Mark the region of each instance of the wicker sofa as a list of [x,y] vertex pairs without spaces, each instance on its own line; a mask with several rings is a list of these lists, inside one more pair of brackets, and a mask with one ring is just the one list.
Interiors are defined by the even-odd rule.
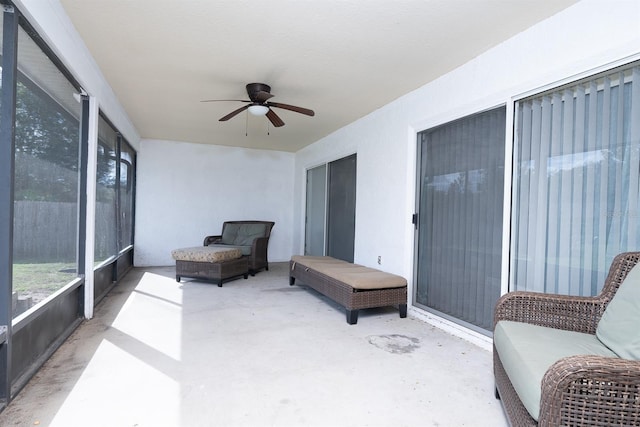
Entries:
[[227,221],[223,223],[222,232],[220,235],[216,235],[206,236],[203,242],[204,246],[208,246],[224,248],[236,248],[241,250],[243,256],[248,260],[249,266],[249,272],[253,277],[257,271],[264,269],[268,271],[268,244],[271,231],[275,223],[270,221],[244,220],[246,221]]
[[601,293],[594,297],[577,297],[526,292],[511,292],[500,298],[495,309],[494,324],[494,369],[497,397],[501,399],[506,414],[512,426],[589,426],[640,425],[640,267],[633,269],[640,258],[640,252],[629,252],[617,256],[613,261]]

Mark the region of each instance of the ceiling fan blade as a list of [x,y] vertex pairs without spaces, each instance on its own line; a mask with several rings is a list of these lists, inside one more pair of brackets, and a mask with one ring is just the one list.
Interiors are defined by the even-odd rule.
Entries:
[[270,120],[274,127],[281,127],[285,124],[282,120],[273,110],[269,109],[270,110],[266,113],[266,117]]
[[202,100],[199,102],[242,102],[247,103],[251,102],[250,100],[246,100],[230,99],[213,99],[211,100]]
[[254,98],[255,102],[262,103],[263,103],[274,96],[270,92],[260,91],[253,94],[252,93],[252,98]]
[[249,105],[245,105],[245,106],[239,108],[235,110],[230,113],[219,119],[219,121],[226,121],[232,118],[241,112],[249,108]]
[[284,109],[292,111],[310,116],[314,116],[315,114],[313,110],[308,109],[291,105],[272,102],[267,102],[266,104],[271,107],[275,107]]

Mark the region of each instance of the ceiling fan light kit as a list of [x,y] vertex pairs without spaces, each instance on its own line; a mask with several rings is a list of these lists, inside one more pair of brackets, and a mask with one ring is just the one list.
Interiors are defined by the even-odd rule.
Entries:
[[250,105],[248,108],[249,113],[250,113],[255,116],[262,116],[266,115],[270,108],[264,105]]
[[271,108],[279,108],[310,116],[316,115],[312,110],[287,104],[269,102],[268,100],[274,96],[270,93],[271,89],[269,85],[262,83],[251,83],[246,85],[246,90],[250,100],[206,100],[201,102],[208,102],[231,101],[241,102],[249,104],[235,110],[219,119],[219,121],[226,121],[234,117],[247,109],[252,115],[259,116],[266,116],[274,127],[281,127],[285,124],[282,120]]

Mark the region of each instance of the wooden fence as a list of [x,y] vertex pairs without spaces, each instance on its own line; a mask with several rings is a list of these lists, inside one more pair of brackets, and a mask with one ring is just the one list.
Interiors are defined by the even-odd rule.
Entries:
[[[76,258],[78,215],[76,203],[36,201],[16,201],[14,205],[14,263],[25,263],[75,262]],[[96,259],[105,259],[110,255],[115,255],[116,247],[115,205],[108,203],[98,203],[96,207],[96,240],[95,245]]]

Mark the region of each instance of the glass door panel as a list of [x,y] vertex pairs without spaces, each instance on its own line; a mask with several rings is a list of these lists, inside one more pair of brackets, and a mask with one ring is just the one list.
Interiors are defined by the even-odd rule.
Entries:
[[306,211],[305,244],[305,255],[323,256],[325,253],[326,197],[326,164],[309,170],[307,172]]
[[506,109],[503,107],[465,118],[418,134],[419,152],[419,186],[417,244],[417,282],[415,300],[417,304],[450,319],[486,333],[492,328],[493,307],[500,294],[504,165],[505,123]]

